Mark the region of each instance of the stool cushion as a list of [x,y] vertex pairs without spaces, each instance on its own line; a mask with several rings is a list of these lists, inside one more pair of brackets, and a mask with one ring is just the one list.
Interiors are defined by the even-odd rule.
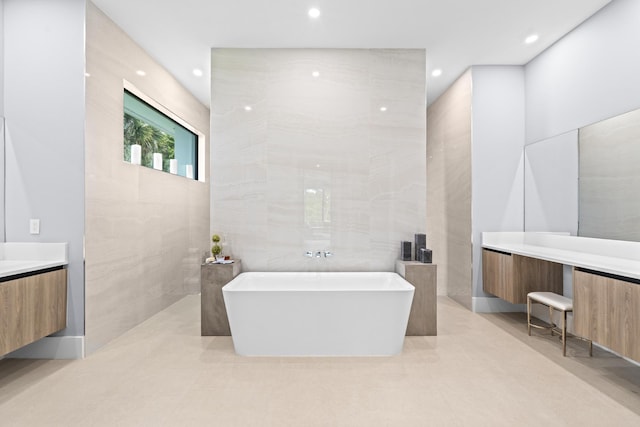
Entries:
[[527,295],[530,299],[562,311],[573,311],[573,306],[571,299],[555,293],[551,292],[532,292]]

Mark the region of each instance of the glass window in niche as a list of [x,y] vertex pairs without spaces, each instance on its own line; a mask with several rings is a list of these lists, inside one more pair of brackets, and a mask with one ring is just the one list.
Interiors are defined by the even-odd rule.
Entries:
[[124,160],[133,163],[193,179],[198,179],[197,160],[198,136],[191,131],[130,92],[125,89],[124,94]]

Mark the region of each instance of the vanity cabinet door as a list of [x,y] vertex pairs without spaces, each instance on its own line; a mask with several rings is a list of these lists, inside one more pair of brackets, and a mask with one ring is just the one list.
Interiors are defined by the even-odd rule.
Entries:
[[640,362],[640,284],[574,268],[573,281],[574,303],[574,327],[577,335],[590,339],[626,357]]
[[507,300],[513,296],[513,255],[486,249],[483,249],[483,266],[482,270],[483,276],[483,290],[488,293]]
[[545,291],[563,294],[563,265],[535,258],[499,252],[483,248],[483,290],[513,304],[525,304],[528,292]]
[[563,265],[557,263],[535,258],[517,255],[513,255],[514,259],[514,286],[513,297],[509,302],[520,304],[526,304],[527,300],[527,294],[530,292],[552,292],[561,295],[563,294]]
[[67,272],[64,268],[45,273],[32,275],[12,280],[0,282],[0,355],[3,355],[60,330],[66,328],[67,282]]

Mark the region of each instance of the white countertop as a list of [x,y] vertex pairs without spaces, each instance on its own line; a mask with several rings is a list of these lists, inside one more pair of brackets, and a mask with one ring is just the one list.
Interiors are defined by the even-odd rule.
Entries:
[[11,243],[0,243],[0,278],[47,269],[54,267],[63,266],[68,264],[68,243]]
[[484,232],[483,237],[482,247],[489,249],[536,258],[558,263],[636,279],[640,279],[640,242],[632,242],[571,236],[563,233],[498,232]]

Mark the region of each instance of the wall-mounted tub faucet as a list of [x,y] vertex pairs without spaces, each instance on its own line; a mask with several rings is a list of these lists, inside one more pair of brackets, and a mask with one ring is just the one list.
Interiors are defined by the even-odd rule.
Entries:
[[316,252],[310,251],[306,251],[304,256],[311,258],[315,257],[316,258],[320,258],[324,256],[325,258],[332,257],[333,253],[329,251],[314,251]]

